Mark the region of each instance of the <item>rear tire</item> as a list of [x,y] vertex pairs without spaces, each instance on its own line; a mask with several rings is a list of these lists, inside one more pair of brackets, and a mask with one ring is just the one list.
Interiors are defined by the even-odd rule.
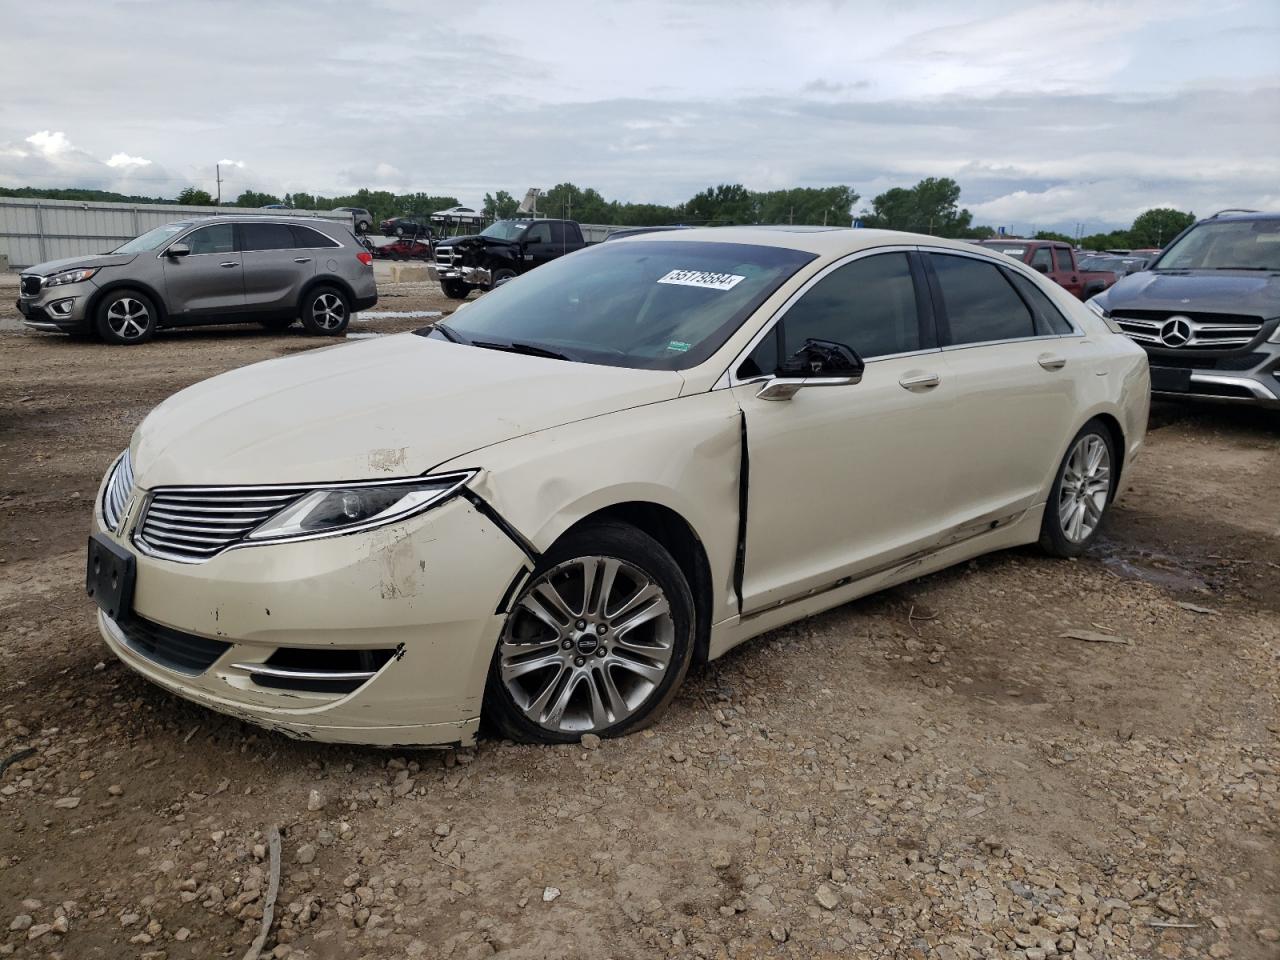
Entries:
[[302,317],[303,326],[310,335],[339,336],[345,332],[350,321],[350,307],[346,297],[340,290],[331,286],[321,286],[315,288],[308,293],[303,302]]
[[460,300],[466,299],[472,288],[459,280],[445,280],[441,282],[441,289],[445,296],[451,299]]
[[1042,549],[1051,556],[1062,558],[1077,557],[1085,553],[1095,540],[1108,512],[1117,478],[1114,443],[1110,432],[1100,420],[1094,419],[1086,423],[1069,444],[1067,452],[1060,464],[1044,512],[1039,543]]
[[669,551],[647,534],[625,523],[591,523],[567,535],[544,555],[512,605],[490,665],[483,705],[484,719],[500,737],[526,743],[574,743],[587,732],[608,738],[630,734],[655,722],[671,702],[691,663],[694,644],[694,603],[688,583]]
[[134,345],[144,343],[152,338],[158,326],[158,310],[149,297],[135,290],[123,289],[110,292],[98,304],[95,315],[95,329],[98,337],[106,343],[114,345]]

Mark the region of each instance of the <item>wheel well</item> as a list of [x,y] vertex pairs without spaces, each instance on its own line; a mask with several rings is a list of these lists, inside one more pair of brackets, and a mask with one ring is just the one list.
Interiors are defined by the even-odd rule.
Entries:
[[1112,484],[1109,498],[1113,501],[1119,492],[1118,486],[1124,463],[1125,453],[1125,437],[1119,421],[1113,416],[1106,413],[1101,413],[1092,418],[1098,420],[1109,432],[1117,461],[1115,470],[1116,482]]
[[169,317],[164,300],[152,287],[145,283],[132,280],[121,279],[102,286],[91,295],[85,311],[86,322],[91,325],[96,322],[96,312],[103,297],[111,293],[121,290],[134,290],[143,294],[153,303],[158,313],[157,322],[162,323]]
[[695,610],[695,636],[694,657],[696,662],[706,662],[709,648],[711,612],[713,604],[710,567],[705,550],[697,534],[684,518],[670,508],[650,502],[628,502],[610,506],[585,517],[572,526],[571,530],[593,521],[608,520],[623,522],[640,529],[663,545],[671,554],[683,572],[693,595]]
[[315,289],[324,286],[333,286],[340,290],[347,299],[349,308],[355,299],[355,294],[351,287],[342,278],[335,276],[315,277],[304,286],[298,302],[298,315],[302,314],[305,307],[305,301]]

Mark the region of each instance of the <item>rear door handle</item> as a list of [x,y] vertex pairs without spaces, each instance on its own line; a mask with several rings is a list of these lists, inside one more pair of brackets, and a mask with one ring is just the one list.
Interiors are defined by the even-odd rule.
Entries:
[[941,381],[940,375],[933,373],[924,373],[922,374],[905,376],[898,381],[902,387],[908,390],[921,390],[930,389],[939,385]]
[[1058,370],[1064,368],[1067,359],[1050,354],[1043,354],[1037,358],[1039,365],[1046,370]]
[[306,257],[302,258],[295,258],[294,262],[300,264],[310,262],[312,258]]
[[240,266],[239,262],[223,262],[219,265],[224,268],[230,268]]

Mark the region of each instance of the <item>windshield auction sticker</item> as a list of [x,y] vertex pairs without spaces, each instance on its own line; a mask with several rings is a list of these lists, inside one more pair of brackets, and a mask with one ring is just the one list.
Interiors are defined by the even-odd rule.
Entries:
[[690,270],[674,269],[657,281],[657,283],[690,286],[725,291],[730,290],[746,277],[732,274]]

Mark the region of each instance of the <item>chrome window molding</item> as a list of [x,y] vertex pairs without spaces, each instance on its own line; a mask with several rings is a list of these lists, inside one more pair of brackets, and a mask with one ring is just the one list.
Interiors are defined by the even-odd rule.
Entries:
[[[480,470],[472,469],[437,475],[425,474],[417,477],[359,481],[237,486],[176,486],[160,487],[147,491],[131,532],[130,540],[140,553],[150,557],[188,564],[200,564],[229,551],[244,548],[296,543],[349,535],[402,521],[440,506],[454,498]],[[254,493],[291,492],[367,487],[410,486],[434,480],[445,481],[453,480],[453,484],[428,504],[390,517],[367,521],[336,529],[295,536],[249,540],[247,534],[204,556],[193,556],[175,553],[147,542],[143,537],[143,529],[156,495],[207,494],[241,494],[251,497]],[[287,508],[295,499],[279,507],[271,516]]]

